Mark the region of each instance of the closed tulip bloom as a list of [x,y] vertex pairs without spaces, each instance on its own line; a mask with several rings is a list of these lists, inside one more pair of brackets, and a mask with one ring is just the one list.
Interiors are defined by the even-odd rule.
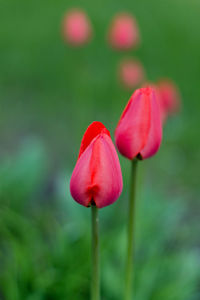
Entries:
[[87,207],[95,205],[99,208],[101,208],[109,205],[116,201],[121,194],[123,185],[120,165],[117,153],[111,139],[109,132],[103,124],[99,122],[93,122],[86,131],[83,137],[77,162],[71,177],[70,186],[71,196],[80,204]]
[[117,15],[116,15],[112,21],[109,31],[108,36],[108,40],[112,47],[119,50],[127,50],[132,48],[139,44],[139,33],[138,26],[135,19],[132,15],[126,13],[122,13]]
[[126,157],[131,160],[137,157],[141,159],[145,159],[150,157],[154,155],[158,150],[160,146],[162,138],[162,129],[160,117],[160,109],[159,105],[157,101],[156,94],[154,88],[150,87],[147,87],[136,90],[131,97],[120,119],[115,132],[115,138],[117,147],[120,153]]
[[125,88],[128,89],[132,89],[134,88],[143,82],[145,77],[145,72],[143,66],[140,62],[139,60],[133,59],[125,59],[120,63],[119,72],[119,76],[120,80]]
[[168,79],[162,79],[157,85],[157,90],[160,104],[161,108],[161,117],[163,122],[165,122],[168,116],[175,114],[180,110],[180,94],[178,88],[173,81],[172,81]]
[[90,40],[92,32],[92,29],[90,21],[88,17],[85,12],[79,9],[71,9],[66,15],[64,19],[63,26],[63,31],[64,39],[70,44],[74,46],[80,46],[86,43]]

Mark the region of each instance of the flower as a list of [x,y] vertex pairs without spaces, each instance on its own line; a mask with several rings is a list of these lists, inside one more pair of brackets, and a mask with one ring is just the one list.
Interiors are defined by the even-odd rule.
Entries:
[[86,13],[80,9],[73,9],[69,11],[68,11],[64,18],[63,25],[63,31],[64,39],[70,44],[74,46],[80,46],[88,42],[91,37],[92,33],[92,29],[90,21]]
[[127,50],[132,48],[136,46],[139,42],[139,32],[137,24],[135,18],[131,15],[127,13],[120,13],[113,18],[108,34],[108,40],[111,46],[116,49],[121,50]]
[[140,62],[139,60],[133,59],[125,59],[120,63],[119,70],[119,78],[125,88],[129,89],[133,89],[134,88],[143,82],[145,77],[145,72],[143,66]]
[[160,146],[162,138],[162,129],[160,117],[160,108],[157,100],[155,91],[153,87],[148,86],[148,87],[139,89],[134,92],[129,101],[123,112],[115,131],[115,139],[117,147],[120,153],[129,159],[133,160],[136,156],[141,159],[145,159],[150,157],[154,155],[158,150]]
[[161,116],[162,122],[165,122],[168,116],[175,114],[180,110],[180,105],[181,101],[180,98],[180,94],[178,88],[173,81],[172,81],[168,79],[162,79],[164,80],[160,80],[157,85],[157,91],[159,99],[161,110]]
[[79,156],[70,181],[70,192],[75,201],[84,206],[88,207],[95,204],[98,208],[101,208],[109,205],[116,201],[121,194],[123,185],[122,178],[121,169],[117,153],[111,139],[109,132],[103,124],[99,122],[93,122],[87,129],[83,137],[80,148]]

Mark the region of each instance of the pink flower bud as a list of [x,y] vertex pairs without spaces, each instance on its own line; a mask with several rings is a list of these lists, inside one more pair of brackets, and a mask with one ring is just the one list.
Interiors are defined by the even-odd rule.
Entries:
[[64,39],[70,44],[74,46],[80,46],[86,43],[90,40],[92,33],[92,29],[90,21],[88,17],[85,12],[79,9],[73,9],[68,12],[67,13],[64,19],[63,25],[63,29]]
[[108,36],[108,40],[112,47],[119,50],[127,50],[132,48],[139,44],[139,32],[138,27],[136,21],[134,17],[126,13],[122,13],[117,15],[113,18],[113,19],[110,27]]
[[125,59],[120,63],[119,72],[119,76],[120,80],[124,86],[124,87],[128,89],[132,89],[134,88],[143,82],[145,78],[145,74],[144,69],[140,61],[132,59]]
[[141,159],[145,159],[150,157],[154,155],[158,150],[160,146],[162,138],[162,129],[160,117],[160,109],[159,105],[157,101],[156,94],[152,87],[145,87],[147,88],[142,88],[135,91],[124,110],[117,126],[115,133],[115,138],[117,147],[120,153],[129,159],[133,160],[136,156]]
[[72,197],[80,204],[87,207],[91,206],[91,204],[95,204],[99,208],[101,208],[109,205],[116,201],[121,194],[123,185],[120,165],[117,153],[111,139],[109,132],[101,122],[93,122],[86,131],[83,137],[80,148],[79,156],[70,181],[70,189]]
[[175,114],[180,110],[180,102],[181,104],[180,98],[180,94],[177,86],[171,80],[167,79],[162,79],[157,85],[157,91],[159,99],[161,110],[161,118],[163,122],[165,122],[168,116]]

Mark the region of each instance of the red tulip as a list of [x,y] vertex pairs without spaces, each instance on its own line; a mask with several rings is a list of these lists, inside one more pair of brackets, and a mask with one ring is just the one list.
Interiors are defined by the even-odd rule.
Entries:
[[156,96],[154,89],[151,87],[147,87],[136,90],[130,99],[120,119],[115,132],[115,138],[117,147],[120,153],[126,157],[131,160],[136,157],[141,159],[145,159],[150,157],[154,155],[158,150],[160,146],[162,138],[162,128],[160,118],[160,108]]
[[91,37],[92,31],[91,24],[88,17],[85,12],[79,9],[71,9],[66,15],[64,19],[63,26],[63,32],[65,40],[70,44],[74,46],[79,46],[84,44],[88,42]]
[[161,108],[161,117],[163,122],[165,122],[168,116],[172,115],[176,113],[180,110],[180,94],[178,89],[176,85],[171,80],[167,79],[162,79],[157,85],[157,90],[160,104]]
[[108,38],[109,42],[113,48],[121,50],[127,50],[132,48],[136,46],[139,42],[139,32],[137,24],[135,19],[132,15],[125,13],[121,13],[114,17],[111,24],[109,31]]
[[119,76],[120,80],[123,84],[125,88],[129,89],[133,89],[144,81],[145,75],[144,69],[140,61],[133,59],[125,59],[120,63],[119,72]]
[[91,206],[93,204],[100,208],[110,205],[117,200],[121,193],[123,185],[120,165],[117,153],[111,139],[109,132],[101,122],[93,122],[86,131],[83,137],[77,162],[71,177],[70,186],[71,196],[80,204],[87,207]]

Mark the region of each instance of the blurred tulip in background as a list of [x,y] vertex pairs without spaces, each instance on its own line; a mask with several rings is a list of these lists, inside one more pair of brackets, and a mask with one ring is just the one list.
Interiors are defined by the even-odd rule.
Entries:
[[135,47],[139,44],[140,38],[139,31],[137,23],[135,19],[131,14],[125,13],[120,13],[114,17],[111,23],[108,34],[108,39],[109,43],[114,49],[121,50],[128,50]]
[[164,80],[160,80],[157,85],[157,90],[160,104],[161,110],[161,117],[163,122],[165,122],[168,117],[169,116],[170,116],[177,113],[180,109],[181,101],[181,99],[178,87],[176,85],[172,80],[168,79],[162,79]]
[[128,89],[133,89],[139,85],[144,81],[145,77],[145,72],[142,64],[139,60],[128,58],[130,59],[123,59],[120,64],[119,66],[118,73],[119,78],[124,87]]
[[74,46],[79,46],[83,45],[88,42],[91,38],[92,34],[92,28],[91,23],[86,13],[80,9],[72,9],[67,12],[64,18],[63,25],[63,32],[64,38],[66,42]]

